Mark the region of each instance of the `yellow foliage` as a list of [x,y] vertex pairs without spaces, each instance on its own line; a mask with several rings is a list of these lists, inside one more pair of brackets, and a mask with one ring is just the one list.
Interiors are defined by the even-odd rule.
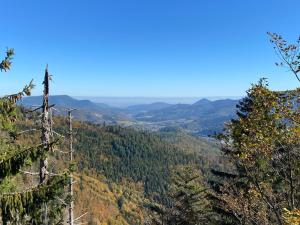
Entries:
[[[75,185],[75,214],[80,215],[85,212],[89,212],[88,218],[84,218],[98,225],[127,225],[131,224],[131,221],[136,221],[136,224],[143,224],[144,220],[144,213],[140,206],[143,200],[138,184],[133,184],[129,181],[122,181],[120,184],[108,182],[104,176],[99,175],[95,178],[87,175],[77,174],[74,176],[78,183],[83,182],[83,189],[80,191],[80,185]],[[124,203],[121,209],[118,205],[118,200],[122,195],[124,198]]]
[[284,209],[285,212],[283,217],[285,221],[286,224],[289,225],[299,225],[300,223],[300,209],[297,209],[290,211],[286,209]]

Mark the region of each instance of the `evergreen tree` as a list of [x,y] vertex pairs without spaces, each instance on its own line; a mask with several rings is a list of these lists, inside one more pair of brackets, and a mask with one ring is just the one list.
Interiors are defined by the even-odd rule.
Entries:
[[170,213],[168,220],[168,224],[181,225],[198,225],[209,224],[211,215],[210,208],[209,204],[206,198],[207,192],[207,188],[204,188],[203,181],[200,175],[200,170],[198,170],[192,166],[186,166],[178,168],[173,176],[173,184],[170,195],[171,200],[171,204]]
[[[20,169],[39,160],[47,154],[56,141],[29,146],[20,144],[18,140],[20,133],[17,128],[17,123],[20,116],[16,102],[26,95],[30,95],[33,85],[31,81],[21,92],[11,95],[5,96],[0,99],[0,131],[0,186],[2,187],[9,184],[11,185],[11,181],[20,173]],[[40,210],[42,205],[56,198],[61,192],[66,184],[67,175],[53,177],[42,183],[33,187],[18,187],[17,183],[14,190],[8,190],[8,188],[1,188],[0,193],[0,203],[1,217],[3,224],[41,224],[40,219]],[[11,61],[15,51],[8,48],[5,59],[1,62],[0,67],[1,71],[8,71],[11,67]]]
[[179,166],[174,172],[172,176],[172,186],[170,191],[168,195],[169,197],[169,206],[165,206],[157,204],[150,204],[149,208],[152,210],[152,224],[180,225],[196,225],[211,224],[212,216],[211,208],[209,203],[207,199],[207,188],[204,188],[203,181],[200,175],[200,171],[193,166]]

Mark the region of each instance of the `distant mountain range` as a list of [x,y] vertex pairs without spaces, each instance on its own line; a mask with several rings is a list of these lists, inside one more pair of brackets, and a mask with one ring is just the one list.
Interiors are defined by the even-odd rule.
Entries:
[[160,102],[171,104],[192,104],[199,100],[204,98],[212,101],[216,100],[225,99],[240,99],[243,97],[239,96],[219,96],[197,97],[138,97],[140,96],[134,97],[121,97],[89,96],[76,96],[73,98],[78,99],[85,100],[89,100],[96,103],[103,103],[113,107],[124,108],[126,108],[130,106],[139,105],[145,105]]
[[[220,131],[223,127],[224,123],[235,117],[235,110],[238,100],[226,99],[213,101],[206,99],[202,99],[192,104],[171,104],[163,102],[156,102],[149,104],[143,104],[130,106],[123,108],[112,107],[106,104],[93,102],[89,100],[78,100],[66,95],[58,95],[56,96],[51,96],[49,99],[50,104],[55,104],[55,112],[61,115],[65,115],[67,108],[74,108],[78,109],[74,113],[74,117],[79,120],[88,121],[94,123],[98,123],[119,124],[123,126],[141,129],[159,130],[163,128],[177,127],[187,130],[187,131],[201,136],[205,136]],[[39,105],[42,103],[42,96],[25,97],[24,99],[17,103],[27,107],[31,107]]]
[[[57,95],[49,97],[49,103],[55,105],[53,112],[54,114],[65,115],[68,108],[73,108],[77,110],[73,112],[74,117],[79,120],[87,121],[95,123],[100,123],[117,124],[117,121],[125,119],[126,120],[126,116],[121,113],[115,112],[114,108],[112,108],[105,104],[101,103],[95,103],[88,100],[78,100],[66,95]],[[29,108],[34,108],[37,106],[42,104],[42,96],[30,96],[32,97],[27,97],[18,102],[18,104],[22,105]]]
[[[74,108],[83,109],[97,110],[102,109],[109,108],[109,106],[105,104],[101,103],[95,103],[88,100],[78,100],[71,97],[67,95],[53,95],[55,96],[50,96],[49,99],[50,104],[54,104],[56,105]],[[30,96],[32,97],[27,97],[22,99],[19,103],[28,106],[36,105],[40,105],[42,102],[42,96]]]
[[202,99],[197,102],[191,105],[187,104],[178,104],[163,108],[159,110],[155,110],[137,114],[135,115],[135,119],[139,121],[144,121],[148,122],[164,124],[166,126],[175,126],[183,128],[193,133],[201,135],[208,135],[222,130],[225,121],[230,121],[235,115],[235,110],[239,100],[233,100],[229,99],[212,101],[206,99]]

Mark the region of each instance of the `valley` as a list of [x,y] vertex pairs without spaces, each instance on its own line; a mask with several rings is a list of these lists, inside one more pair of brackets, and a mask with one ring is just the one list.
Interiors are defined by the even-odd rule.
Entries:
[[[196,165],[202,172],[207,179],[211,176],[210,169],[215,168],[223,169],[224,164],[220,154],[218,144],[200,137],[192,136],[180,128],[163,128],[159,132],[143,131],[117,125],[94,124],[76,119],[73,123],[74,135],[74,155],[76,164],[75,183],[75,215],[79,216],[88,212],[84,219],[90,224],[120,224],[124,225],[131,224],[142,225],[149,217],[148,205],[157,204],[168,204],[168,196],[172,183],[172,171],[181,166]],[[68,150],[68,139],[65,139],[50,156],[51,164],[56,164],[55,171],[62,170],[69,164],[65,162],[65,156],[59,153]],[[65,134],[69,131],[65,116],[54,116],[53,121],[53,129],[60,134]],[[39,141],[38,133],[33,134],[24,134],[21,142],[25,144],[24,140],[30,140],[28,144]],[[24,120],[19,125],[20,129],[27,129],[36,127],[32,120]],[[17,183],[30,182],[30,175],[24,175],[18,176]],[[35,167],[30,167],[30,170],[35,170]]]
[[179,1],[170,0],[82,1],[44,1],[1,1],[0,77],[0,225],[300,225],[300,37],[298,32],[300,1],[207,1],[203,0]]
[[[53,115],[66,115],[66,108],[74,108],[78,109],[74,113],[74,117],[79,120],[85,121],[97,124],[116,124],[125,127],[130,127],[139,130],[143,130],[158,131],[164,128],[180,128],[191,134],[204,137],[222,131],[225,122],[229,121],[235,117],[235,108],[239,101],[230,99],[217,100],[211,101],[206,99],[202,99],[192,104],[173,104],[161,102],[156,102],[148,104],[134,105],[128,106],[124,108],[112,107],[106,104],[93,102],[88,100],[78,100],[66,95],[59,96],[50,96],[50,104],[55,104],[55,111],[53,111]],[[30,108],[41,103],[42,96],[26,97],[20,101],[19,104]]]

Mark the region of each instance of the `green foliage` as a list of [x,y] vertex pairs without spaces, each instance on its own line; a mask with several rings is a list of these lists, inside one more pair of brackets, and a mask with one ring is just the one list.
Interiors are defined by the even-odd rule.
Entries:
[[6,57],[1,61],[0,66],[0,70],[2,71],[4,70],[5,72],[11,69],[11,64],[12,64],[11,60],[13,59],[14,51],[14,49],[7,49],[6,53]]
[[299,179],[300,174],[299,129],[299,123],[295,123],[295,115],[298,111],[297,104],[295,100],[299,95],[299,91],[279,92],[275,92],[268,89],[266,81],[262,79],[257,85],[253,85],[251,89],[247,92],[247,96],[238,106],[237,119],[233,120],[227,127],[226,131],[219,137],[223,145],[223,151],[231,160],[235,165],[235,169],[232,174],[224,173],[215,173],[219,178],[219,183],[214,185],[215,193],[212,198],[216,201],[215,208],[222,216],[222,220],[230,221],[231,224],[253,224],[253,222],[260,224],[283,224],[282,214],[284,208],[293,209],[300,206],[300,183]]
[[108,178],[114,181],[121,181],[123,177],[127,178],[131,178],[136,182],[142,182],[144,185],[145,193],[147,197],[161,198],[168,188],[171,181],[170,176],[170,168],[176,165],[181,165],[189,163],[197,163],[202,164],[202,160],[199,153],[184,151],[178,147],[165,141],[158,135],[147,132],[139,132],[132,129],[128,129],[117,126],[112,126],[82,125],[77,128],[76,142],[74,148],[76,148],[76,159],[80,158],[78,165],[80,171],[87,171],[95,169],[98,173],[102,173]]
[[[235,164],[236,168],[235,175],[230,177],[218,176],[224,180],[218,184],[213,184],[216,192],[213,197],[216,201],[215,208],[221,213],[224,222],[224,215],[233,224],[251,224],[255,223],[264,224],[298,224],[297,212],[299,211],[300,203],[300,140],[300,125],[299,103],[300,89],[281,92],[275,92],[270,90],[261,82],[249,91],[247,96],[239,106],[238,119],[233,121],[228,127],[226,133],[220,136],[225,146],[224,151]],[[290,44],[279,35],[274,33],[268,33],[271,42],[280,60],[276,65],[282,67],[287,68],[296,78],[299,82],[300,62],[300,54],[299,50],[300,36],[295,44]]]
[[211,216],[209,203],[206,199],[207,189],[204,187],[203,182],[200,176],[200,171],[190,166],[188,167],[183,167],[179,168],[173,176],[173,184],[170,196],[172,200],[171,207],[171,215],[169,219],[169,224],[177,224],[175,225],[183,224],[187,225],[208,224]]
[[[54,177],[50,179],[46,182],[34,187],[21,186],[14,180],[19,173],[21,168],[29,165],[46,156],[48,152],[57,141],[47,144],[41,144],[27,145],[19,141],[19,133],[16,125],[20,118],[20,113],[15,103],[24,96],[31,94],[31,90],[34,86],[32,81],[18,93],[6,96],[0,99],[0,188],[0,203],[1,219],[4,224],[41,224],[41,205],[46,203],[50,206],[52,205],[49,215],[49,220],[50,224],[54,224],[58,214],[62,214],[60,204],[53,205],[53,200],[55,200],[56,196],[61,195],[63,188],[66,184],[67,179],[65,175]],[[13,50],[7,50],[5,59],[0,63],[0,69],[6,71],[10,69],[12,57],[14,53]]]
[[56,196],[62,193],[63,188],[67,183],[68,177],[66,173],[65,175],[57,176],[51,178],[45,183],[39,185],[34,188],[29,189],[25,191],[5,194],[2,195],[0,200],[1,204],[1,213],[3,220],[4,225],[9,221],[22,221],[22,224],[28,224],[37,225],[42,223],[40,219],[41,215],[41,208],[44,203],[55,199],[55,195]]
[[190,165],[191,166],[181,166],[176,168],[172,176],[172,185],[171,189],[168,194],[170,202],[170,206],[166,207],[156,204],[152,204],[148,206],[152,211],[152,224],[184,225],[194,225],[211,224],[212,217],[211,208],[206,197],[208,189],[204,187],[202,179],[200,175],[200,170],[195,167]]
[[17,117],[17,108],[15,105],[16,101],[21,99],[24,96],[29,96],[31,93],[32,88],[34,87],[32,79],[29,84],[24,87],[23,90],[18,93],[10,95],[0,98],[0,129],[3,130],[10,132],[11,136],[15,131],[15,124]]
[[15,186],[15,181],[13,180],[11,179],[13,178],[8,177],[4,178],[1,182],[0,187],[1,192],[0,190],[1,193],[15,192],[17,189],[16,184]]
[[5,177],[10,176],[18,174],[21,167],[25,166],[28,162],[29,161],[33,162],[35,161],[44,155],[48,152],[51,146],[55,144],[55,142],[52,142],[49,147],[49,145],[41,144],[33,147],[27,148],[25,148],[19,145],[13,144],[2,143],[0,145],[0,184],[2,181],[2,179],[7,178]]

